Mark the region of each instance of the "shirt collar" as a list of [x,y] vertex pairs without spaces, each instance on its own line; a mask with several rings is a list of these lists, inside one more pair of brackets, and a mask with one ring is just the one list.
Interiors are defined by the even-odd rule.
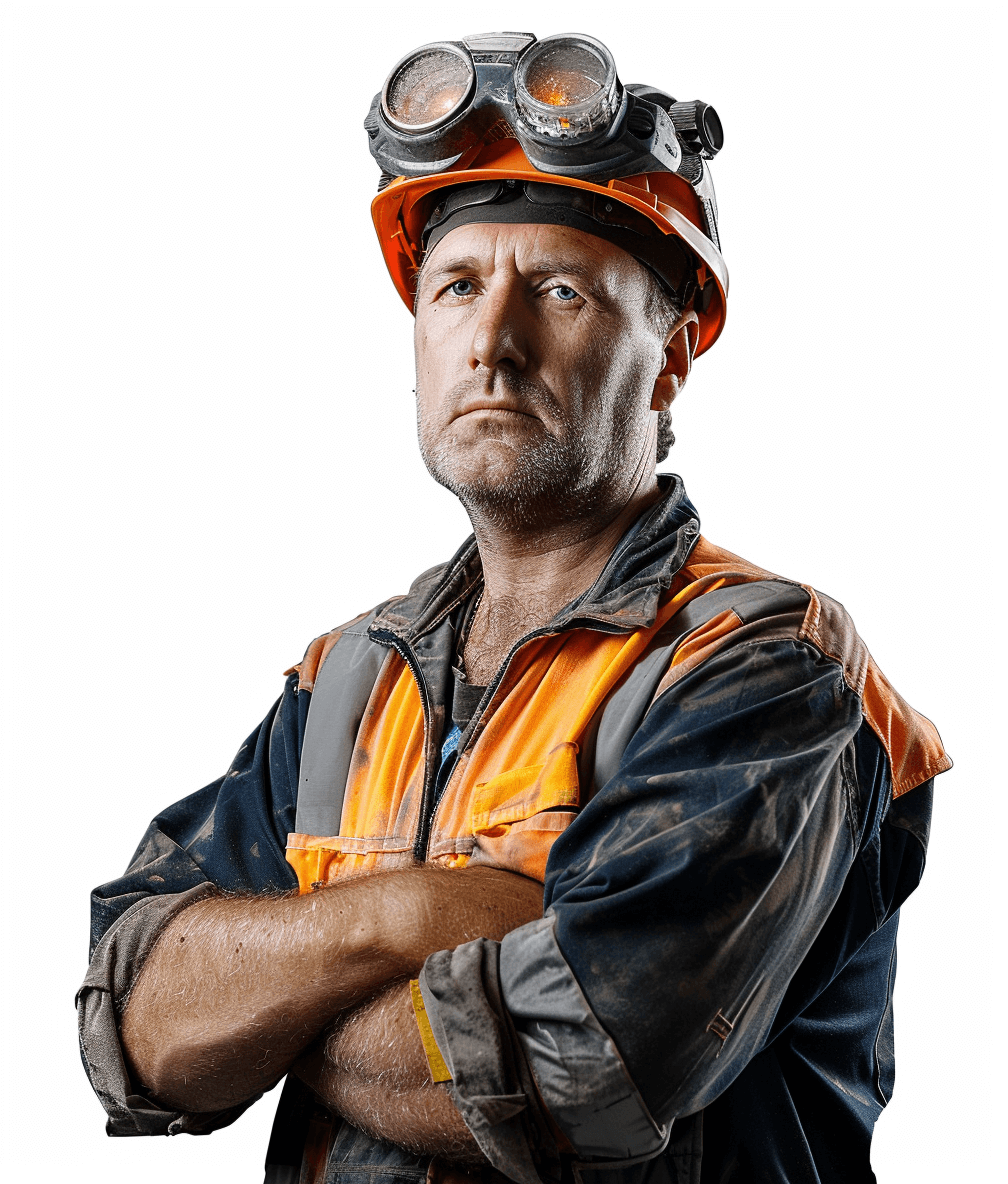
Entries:
[[[678,474],[661,474],[658,478],[662,497],[634,522],[618,543],[594,585],[556,615],[550,627],[557,630],[581,623],[622,631],[649,627],[655,621],[661,597],[684,562],[699,535],[699,519]],[[449,562],[421,574],[406,595],[387,604],[371,627],[391,631],[408,643],[435,628],[482,583],[482,566],[475,538],[471,534]]]

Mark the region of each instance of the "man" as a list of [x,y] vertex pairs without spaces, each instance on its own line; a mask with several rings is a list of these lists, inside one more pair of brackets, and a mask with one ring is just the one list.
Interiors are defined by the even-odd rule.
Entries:
[[708,162],[722,144],[713,109],[619,81],[609,51],[590,38],[496,34],[416,50],[394,68],[364,123],[383,178],[372,211],[391,276],[415,314],[419,445],[430,472],[466,506],[475,536],[410,589],[314,642],[225,777],[156,817],[126,874],[93,894],[91,967],[78,996],[82,1057],[116,1134],[203,1131],[222,1125],[286,1075],[267,1158],[267,1180],[421,1180],[477,1169],[523,1183],[541,1180],[868,1180],[871,1128],[892,1090],[892,1002],[898,910],[923,871],[933,777],[950,766],[936,733],[884,680],[840,605],[806,586],[778,578],[706,541],[679,479],[654,474],[669,450],[668,407],[723,325],[727,287]]

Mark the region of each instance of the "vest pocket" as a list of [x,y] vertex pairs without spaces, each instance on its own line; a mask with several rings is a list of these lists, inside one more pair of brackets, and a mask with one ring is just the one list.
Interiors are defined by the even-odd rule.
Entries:
[[563,742],[550,751],[544,763],[508,771],[476,785],[472,803],[471,828],[475,843],[472,862],[498,866],[544,881],[546,863],[553,843],[577,815],[580,802],[580,788],[577,765],[578,746],[571,742]]
[[577,766],[578,745],[571,742],[562,742],[549,753],[545,763],[507,771],[476,785],[473,797],[472,816],[472,829],[475,834],[531,817],[540,812],[566,806],[575,810],[579,807],[580,791]]
[[407,865],[412,862],[412,849],[409,839],[398,836],[380,836],[369,838],[338,836],[323,837],[291,833],[287,838],[286,860],[294,869],[298,877],[300,894],[336,881],[339,877],[385,870]]

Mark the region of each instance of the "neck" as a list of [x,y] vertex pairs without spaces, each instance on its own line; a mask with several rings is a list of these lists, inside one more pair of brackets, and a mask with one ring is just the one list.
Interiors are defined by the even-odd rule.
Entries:
[[506,531],[471,514],[484,572],[484,591],[466,644],[465,661],[468,679],[475,684],[486,684],[517,640],[525,634],[546,624],[558,611],[594,584],[619,540],[634,521],[660,498],[660,491],[653,469],[626,497],[609,503],[607,511],[596,511],[589,517],[523,533]]
[[496,524],[472,522],[483,566],[485,590],[483,600],[491,605],[498,601],[507,600],[535,604],[548,601],[557,610],[594,584],[619,540],[636,518],[658,500],[660,492],[653,472],[648,482],[642,482],[627,499],[583,519],[547,526],[533,532],[512,533],[500,529]]

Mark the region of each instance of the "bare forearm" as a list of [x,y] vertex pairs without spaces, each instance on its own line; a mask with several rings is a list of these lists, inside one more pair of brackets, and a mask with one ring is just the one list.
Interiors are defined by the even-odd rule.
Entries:
[[294,1070],[333,1109],[359,1129],[419,1153],[436,1155],[449,1163],[473,1165],[485,1162],[477,1145],[451,1099],[448,1083],[433,1083],[413,1012],[408,982],[396,982],[366,1004],[341,1016],[323,1041],[295,1063]]
[[134,1076],[164,1104],[191,1111],[215,1110],[241,1102],[276,1081],[334,1018],[395,978],[416,973],[429,953],[481,936],[500,937],[541,908],[541,885],[491,868],[456,871],[418,868],[361,878],[302,897],[222,898],[200,901],[181,913],[166,929],[144,967],[121,1022],[123,1046]]

